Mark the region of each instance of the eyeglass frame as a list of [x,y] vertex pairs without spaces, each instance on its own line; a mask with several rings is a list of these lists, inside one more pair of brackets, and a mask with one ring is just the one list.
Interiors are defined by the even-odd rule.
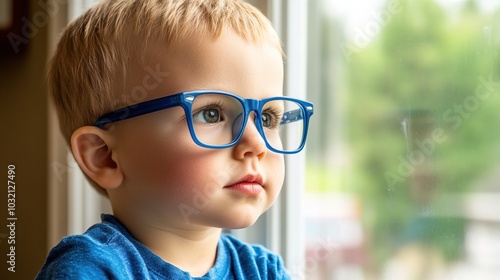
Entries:
[[[166,96],[124,107],[105,114],[98,118],[94,125],[99,128],[104,129],[107,124],[132,118],[170,108],[181,106],[184,110],[189,131],[194,142],[198,145],[205,148],[218,149],[228,148],[234,146],[241,138],[245,130],[251,111],[255,112],[255,124],[268,149],[274,152],[284,154],[294,154],[299,152],[304,148],[308,132],[309,120],[314,111],[314,107],[312,103],[307,101],[285,96],[277,96],[259,100],[255,99],[245,99],[233,93],[217,90],[197,90],[193,91],[180,92],[172,95]],[[239,101],[242,106],[243,112],[243,120],[239,134],[229,143],[222,145],[211,145],[201,142],[197,137],[195,132],[192,111],[192,105],[197,96],[206,94],[219,94],[231,97]],[[297,149],[289,151],[275,149],[268,141],[264,131],[261,116],[261,112],[265,103],[276,100],[291,101],[298,104],[300,108],[285,113],[279,125],[303,119],[304,124],[301,142]],[[298,110],[300,110],[303,117],[299,114]]]

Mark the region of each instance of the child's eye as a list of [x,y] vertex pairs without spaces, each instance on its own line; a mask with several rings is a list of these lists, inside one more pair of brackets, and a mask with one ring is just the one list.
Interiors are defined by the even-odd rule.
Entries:
[[204,123],[208,123],[212,124],[217,123],[223,120],[222,116],[221,109],[216,107],[210,106],[212,107],[206,107],[200,110],[193,114],[193,121],[195,122]]
[[277,128],[279,125],[281,117],[281,114],[278,114],[275,109],[269,108],[271,109],[266,109],[263,113],[262,111],[261,118],[263,127],[268,128]]

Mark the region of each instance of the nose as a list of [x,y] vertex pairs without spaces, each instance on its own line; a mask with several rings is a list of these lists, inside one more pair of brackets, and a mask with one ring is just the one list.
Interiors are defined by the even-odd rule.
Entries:
[[256,125],[255,120],[255,114],[256,113],[252,112],[249,117],[246,126],[240,139],[236,144],[234,150],[235,156],[239,159],[256,156],[259,160],[265,157],[267,150],[265,141],[259,132]]

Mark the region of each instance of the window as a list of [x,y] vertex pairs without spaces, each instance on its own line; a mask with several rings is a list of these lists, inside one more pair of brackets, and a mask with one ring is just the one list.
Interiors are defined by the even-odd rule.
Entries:
[[487,0],[435,0],[409,1],[403,0],[349,1],[310,0],[308,4],[308,39],[307,98],[315,103],[315,114],[307,148],[306,193],[304,200],[306,264],[303,279],[500,279],[500,235],[499,196],[500,186],[500,113],[500,55],[500,3]]

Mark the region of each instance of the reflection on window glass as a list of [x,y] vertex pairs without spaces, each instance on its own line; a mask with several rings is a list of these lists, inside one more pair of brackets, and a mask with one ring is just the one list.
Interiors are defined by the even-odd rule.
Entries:
[[314,102],[316,110],[307,146],[306,249],[307,262],[304,279],[500,279],[500,2],[491,0],[404,0],[350,1],[310,0],[309,4],[308,99]]

